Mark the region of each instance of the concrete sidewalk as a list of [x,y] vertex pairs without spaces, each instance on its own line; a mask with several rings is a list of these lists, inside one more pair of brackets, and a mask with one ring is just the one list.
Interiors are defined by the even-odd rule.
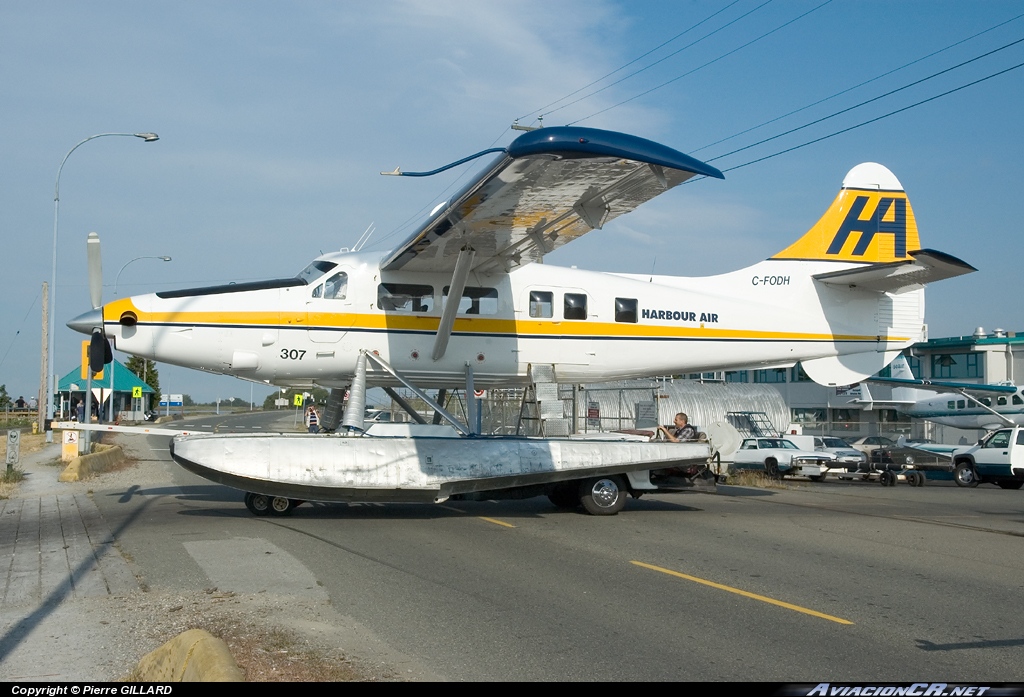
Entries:
[[0,588],[0,680],[112,680],[123,676],[124,659],[110,654],[109,647],[117,641],[111,634],[120,631],[103,606],[105,600],[129,595],[140,587],[124,559],[114,545],[114,536],[91,498],[87,483],[62,484],[56,480],[62,468],[51,464],[60,457],[60,444],[52,444],[22,458],[19,466],[26,476],[12,499],[0,501],[0,562],[3,566]]

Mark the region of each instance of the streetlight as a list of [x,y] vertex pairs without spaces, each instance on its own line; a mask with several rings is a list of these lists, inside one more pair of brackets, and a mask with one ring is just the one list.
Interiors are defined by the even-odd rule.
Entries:
[[[61,172],[66,161],[76,149],[87,142],[98,138],[110,136],[137,137],[146,142],[154,142],[160,138],[156,133],[102,133],[91,136],[77,143],[64,157],[58,169],[55,185],[55,201],[53,246],[51,276],[51,282],[49,290],[50,299],[48,336],[49,340],[47,351],[47,379],[46,412],[47,416],[52,419],[54,415],[54,408],[53,395],[55,378],[54,369],[56,290],[59,204],[59,184]],[[46,442],[52,442],[52,430],[46,430]]]
[[141,256],[133,259],[124,264],[120,269],[115,279],[114,291],[114,295],[117,296],[117,286],[121,273],[129,264],[142,259],[157,259],[166,262],[172,261],[172,257],[168,256]]
[[[136,261],[143,259],[157,259],[165,262],[169,262],[173,259],[169,256],[139,256],[125,263],[120,269],[115,278],[114,295],[117,296],[117,287],[121,273],[127,266]],[[114,404],[116,397],[114,385],[114,375],[115,369],[113,363],[111,367],[110,388],[111,392],[109,414],[109,419],[112,423],[115,419],[114,414]]]

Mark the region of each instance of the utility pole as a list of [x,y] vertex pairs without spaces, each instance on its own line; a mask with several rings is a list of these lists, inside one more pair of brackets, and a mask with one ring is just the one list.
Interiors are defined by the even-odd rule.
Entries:
[[37,406],[39,411],[37,415],[39,431],[45,433],[46,442],[52,442],[53,438],[52,432],[45,428],[46,412],[46,406],[49,402],[48,395],[49,386],[48,367],[48,336],[49,288],[48,283],[44,281],[42,285],[42,344],[40,378],[40,387]]

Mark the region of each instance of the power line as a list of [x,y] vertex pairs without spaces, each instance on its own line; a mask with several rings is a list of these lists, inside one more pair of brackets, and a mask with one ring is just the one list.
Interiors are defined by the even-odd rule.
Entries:
[[2,358],[0,358],[0,366],[2,366],[15,342],[19,336],[22,328],[29,315],[35,307],[36,302],[39,298],[42,290],[40,289],[30,305],[23,319],[19,328],[16,332]]
[[881,116],[873,118],[829,134],[745,163],[721,170],[723,173],[736,170],[822,141],[889,117],[962,90],[1024,66],[1024,62],[1018,64],[942,93],[890,112]]
[[[741,0],[735,0],[721,9],[650,50],[601,77],[548,104],[521,116],[518,120],[527,118],[579,93],[584,90],[595,85],[611,76],[648,56],[712,19],[739,2]],[[665,58],[671,57],[674,53]]]
[[891,70],[882,73],[874,77],[799,108],[726,137],[687,152],[692,154],[722,143],[757,129],[798,113],[847,93],[930,58],[976,38],[1012,22],[1024,17],[1023,13],[968,37]]
[[603,87],[542,115],[548,116],[559,111],[589,98],[659,64],[736,23],[764,7],[774,0],[766,0],[765,2],[696,40],[658,60]]
[[634,96],[569,123],[568,125],[573,125],[589,119],[656,91],[683,78],[707,67],[779,31],[831,3],[834,0],[826,0],[819,5],[746,43],[699,66],[678,76]]
[[1024,42],[1024,38],[1021,38],[956,65],[945,69],[895,89],[841,110],[770,137],[707,160],[711,162],[760,145],[819,123],[909,88],[974,62],[1017,44]]

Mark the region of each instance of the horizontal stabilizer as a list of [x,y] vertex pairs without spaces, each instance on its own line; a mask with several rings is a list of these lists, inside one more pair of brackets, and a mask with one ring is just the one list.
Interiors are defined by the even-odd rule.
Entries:
[[828,285],[841,286],[880,292],[897,292],[903,289],[958,276],[977,271],[974,267],[955,257],[938,251],[924,249],[909,252],[910,260],[871,264],[866,266],[815,275],[815,279]]
[[994,385],[960,382],[932,381],[934,380],[889,378],[871,377],[869,381],[905,387],[910,387],[937,392],[944,392],[965,390],[971,392],[1002,394],[1015,394],[1019,389],[1012,385]]

